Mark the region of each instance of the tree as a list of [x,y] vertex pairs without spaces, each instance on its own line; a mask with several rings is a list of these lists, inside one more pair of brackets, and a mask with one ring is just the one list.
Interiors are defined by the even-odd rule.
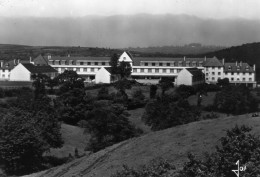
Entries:
[[118,73],[120,74],[121,78],[127,78],[131,75],[132,69],[132,68],[129,62],[121,61],[118,67]]
[[5,171],[10,174],[16,174],[21,175],[31,173],[42,169],[43,165],[43,153],[47,151],[51,148],[56,148],[60,147],[63,143],[61,138],[60,129],[60,125],[55,117],[49,114],[43,112],[39,112],[36,114],[32,114],[26,111],[15,108],[11,108],[13,109],[9,109],[9,113],[0,118],[0,159],[4,162],[5,166]]
[[241,114],[250,112],[254,112],[258,110],[258,103],[257,101],[250,92],[250,90],[246,87],[241,85],[239,86],[234,86],[230,85],[225,87],[219,92],[217,93],[215,97],[214,104],[215,109],[216,109],[222,112],[236,114]]
[[61,120],[68,124],[75,125],[82,119],[84,119],[85,115],[85,113],[87,110],[87,104],[85,100],[85,96],[86,96],[84,89],[74,88],[62,94],[56,101],[57,113],[58,111],[59,119]]
[[181,86],[177,87],[176,92],[178,94],[185,99],[192,95],[196,94],[196,89],[195,91],[194,87],[185,85],[179,85]]
[[155,85],[151,85],[150,88],[150,97],[151,99],[155,98],[157,90],[157,86]]
[[58,80],[55,78],[51,79],[50,77],[47,81],[46,86],[50,88],[50,90],[51,88],[50,93],[54,93],[53,88],[56,86],[58,86]]
[[130,123],[126,116],[125,109],[123,105],[117,104],[113,104],[106,100],[101,100],[103,101],[96,102],[95,106],[93,110],[89,112],[88,117],[86,124],[86,131],[91,133],[91,137],[89,147],[88,149],[95,152],[102,149],[106,147],[127,139],[138,135],[139,134],[135,127]]
[[125,91],[126,89],[130,89],[132,88],[132,84],[131,81],[130,81],[125,78],[122,79],[114,83],[114,87],[124,96],[125,96],[127,100],[128,98],[128,96]]
[[36,99],[40,98],[46,94],[46,90],[45,88],[47,80],[48,82],[49,77],[47,75],[43,74],[34,74],[33,76],[32,74],[32,79],[34,80],[32,84],[32,85],[35,89],[34,90],[34,95],[35,99]]
[[188,123],[194,121],[198,120],[200,116],[200,110],[194,108],[190,106],[187,100],[181,99],[167,95],[163,95],[161,98],[159,97],[155,100],[150,101],[147,105],[146,104],[144,115],[143,113],[142,120],[143,120],[145,124],[149,125],[153,131],[155,131],[160,130],[179,125]]
[[222,137],[220,140],[221,143],[220,146],[216,146],[216,152],[210,154],[206,154],[202,160],[196,159],[194,155],[190,154],[188,157],[190,162],[185,163],[183,170],[180,171],[180,176],[183,177],[197,176],[200,177],[213,177],[217,176],[222,177],[236,177],[235,173],[231,170],[237,169],[237,165],[235,164],[239,159],[240,167],[246,166],[246,170],[240,173],[240,177],[248,177],[255,176],[259,175],[260,169],[259,171],[260,159],[259,155],[260,153],[260,140],[255,136],[249,133],[252,129],[249,127],[243,125],[239,127],[240,126],[236,126],[230,130],[226,130],[226,136]]
[[228,78],[224,78],[222,79],[218,79],[217,85],[221,86],[219,87],[224,87],[229,85],[229,79]]
[[162,95],[163,95],[166,93],[164,92],[171,88],[174,87],[172,79],[168,78],[162,78],[159,82],[160,86],[162,90]]
[[118,74],[118,59],[119,59],[117,54],[116,53],[114,54],[113,55],[110,60],[111,72],[111,74]]
[[63,93],[64,93],[75,88],[84,88],[84,79],[78,75],[76,71],[66,70],[61,74],[56,77],[56,78],[60,86],[60,92]]

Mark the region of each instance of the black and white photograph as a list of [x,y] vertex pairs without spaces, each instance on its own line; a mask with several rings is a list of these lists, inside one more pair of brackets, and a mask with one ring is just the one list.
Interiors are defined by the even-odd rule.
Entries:
[[0,177],[260,177],[260,0],[0,0]]

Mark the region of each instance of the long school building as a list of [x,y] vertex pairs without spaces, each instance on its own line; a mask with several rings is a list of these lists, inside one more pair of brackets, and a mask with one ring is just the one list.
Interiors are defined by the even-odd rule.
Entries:
[[[169,78],[177,85],[180,83],[185,83],[185,81],[178,81],[180,78],[189,80],[193,78],[194,81],[195,76],[186,72],[181,73],[182,77],[178,77],[181,71],[188,68],[196,68],[198,69],[197,73],[200,72],[204,74],[204,76],[200,78],[196,77],[197,82],[190,82],[193,83],[201,83],[202,78],[205,83],[217,83],[218,79],[228,78],[231,84],[245,84],[252,87],[256,87],[255,72],[255,65],[251,66],[246,63],[239,62],[229,63],[225,63],[224,59],[220,60],[215,57],[211,58],[188,58],[184,57],[180,58],[171,58],[149,57],[134,57],[128,52],[124,52],[119,58],[119,62],[123,61],[131,63],[132,71],[131,77],[139,82],[150,84],[157,84],[161,78]],[[40,55],[30,62],[36,65],[50,65],[60,73],[64,72],[66,70],[73,70],[86,79],[87,82],[95,81],[98,82],[109,82],[108,77],[112,77],[111,73],[99,69],[104,68],[109,68],[110,57],[80,57],[68,56],[64,57],[47,55],[48,56],[42,56]],[[104,81],[101,79],[105,73],[108,76],[104,76]],[[8,72],[3,75],[8,75]],[[196,74],[196,75],[203,76],[200,74]]]

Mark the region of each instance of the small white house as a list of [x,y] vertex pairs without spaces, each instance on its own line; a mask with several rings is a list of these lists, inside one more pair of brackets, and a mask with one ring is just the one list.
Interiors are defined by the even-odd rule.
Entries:
[[31,77],[33,74],[40,74],[38,73],[44,74],[52,78],[56,76],[57,75],[57,71],[55,69],[48,65],[46,66],[36,66],[30,63],[19,63],[18,65],[11,70],[10,75],[10,81],[30,81],[32,80]]
[[95,76],[95,80],[96,84],[101,83],[111,83],[111,74],[108,70],[110,69],[103,67],[97,71]]
[[182,85],[186,85],[193,86],[201,84],[205,82],[205,76],[203,72],[200,69],[196,68],[183,68],[180,72],[177,77],[176,84],[177,86]]
[[119,76],[117,75],[111,74],[111,68],[109,67],[103,67],[97,71],[95,77],[95,82],[96,84],[101,83],[112,83],[118,80]]

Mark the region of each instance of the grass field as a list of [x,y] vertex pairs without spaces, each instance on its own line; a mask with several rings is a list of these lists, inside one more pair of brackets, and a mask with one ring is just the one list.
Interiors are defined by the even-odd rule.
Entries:
[[32,87],[32,82],[28,81],[23,81],[25,82],[21,81],[0,81],[0,87],[3,88],[10,88],[25,87]]
[[98,177],[109,176],[116,171],[122,169],[122,165],[126,164],[132,167],[136,167],[142,164],[146,164],[150,160],[157,157],[162,157],[167,159],[174,163],[178,169],[187,159],[188,152],[193,152],[200,158],[204,152],[212,152],[217,144],[219,144],[219,138],[225,135],[225,130],[232,128],[236,125],[242,125],[244,124],[253,127],[252,133],[258,136],[260,135],[260,117],[255,117],[253,118],[249,115],[242,115],[234,117],[222,117],[217,119],[201,121],[179,126],[161,131],[148,133],[140,137],[131,139],[112,146],[93,154],[88,157],[82,157],[62,166],[56,167],[40,173],[29,175],[31,177],[74,176],[87,176]]
[[64,144],[62,148],[55,149],[51,149],[49,153],[45,154],[46,155],[51,155],[57,157],[68,157],[69,153],[71,153],[71,155],[74,155],[75,149],[76,147],[78,150],[80,155],[84,153],[84,149],[88,143],[89,137],[87,134],[84,134],[84,129],[80,128],[76,126],[66,125],[68,124],[62,124],[61,127],[61,131],[62,137],[64,141]]

